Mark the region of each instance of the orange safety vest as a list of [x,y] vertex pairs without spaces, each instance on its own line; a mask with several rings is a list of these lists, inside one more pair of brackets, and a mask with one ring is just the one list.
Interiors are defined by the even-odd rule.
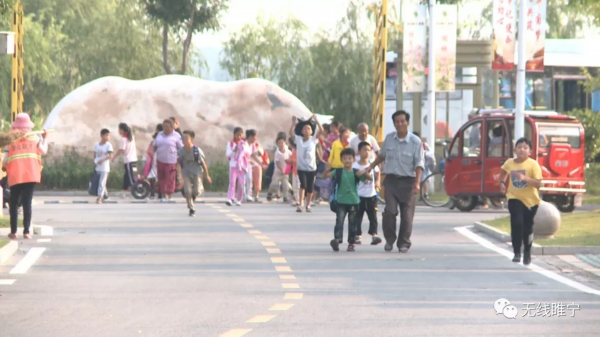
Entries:
[[35,135],[15,142],[9,145],[8,158],[6,167],[9,186],[26,183],[41,183],[41,170],[42,168],[40,151],[38,147],[39,140]]

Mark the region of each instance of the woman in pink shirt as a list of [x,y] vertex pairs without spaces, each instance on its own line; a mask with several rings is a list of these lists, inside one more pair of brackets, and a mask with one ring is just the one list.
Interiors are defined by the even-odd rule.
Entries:
[[167,119],[163,123],[163,131],[158,133],[153,143],[154,151],[157,163],[157,177],[162,197],[161,202],[170,202],[172,195],[175,191],[176,186],[177,167],[176,167],[178,156],[177,154],[179,149],[183,147],[181,136],[176,132],[174,130],[173,120]]

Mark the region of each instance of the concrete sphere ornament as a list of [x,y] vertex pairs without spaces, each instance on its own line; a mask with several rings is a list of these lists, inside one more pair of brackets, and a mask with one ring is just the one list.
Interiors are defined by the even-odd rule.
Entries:
[[556,208],[554,204],[545,201],[541,201],[534,219],[533,233],[535,238],[552,238],[557,231],[560,227],[561,223],[561,215],[560,211]]

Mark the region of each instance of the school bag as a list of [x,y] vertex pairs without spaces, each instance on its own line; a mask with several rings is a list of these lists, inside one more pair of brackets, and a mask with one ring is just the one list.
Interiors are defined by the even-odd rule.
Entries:
[[275,165],[274,167],[275,162],[270,162],[266,170],[265,175],[265,182],[266,186],[270,186],[273,177],[274,171]]
[[[335,170],[335,176],[332,180],[330,189],[331,193],[329,198],[330,210],[335,213],[337,213],[337,191],[342,178],[342,174],[345,169],[341,168]],[[353,172],[355,179],[356,188],[358,189],[358,185],[361,179],[355,175],[359,170],[353,168]]]
[[92,174],[90,176],[88,190],[88,194],[92,196],[98,196],[98,191],[100,178],[100,174],[94,169]]

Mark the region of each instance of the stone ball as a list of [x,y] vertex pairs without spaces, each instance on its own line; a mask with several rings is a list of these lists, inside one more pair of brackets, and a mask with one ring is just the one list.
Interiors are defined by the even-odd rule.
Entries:
[[545,201],[541,201],[534,219],[533,233],[536,238],[549,238],[553,237],[560,227],[561,223],[561,214],[554,204]]

